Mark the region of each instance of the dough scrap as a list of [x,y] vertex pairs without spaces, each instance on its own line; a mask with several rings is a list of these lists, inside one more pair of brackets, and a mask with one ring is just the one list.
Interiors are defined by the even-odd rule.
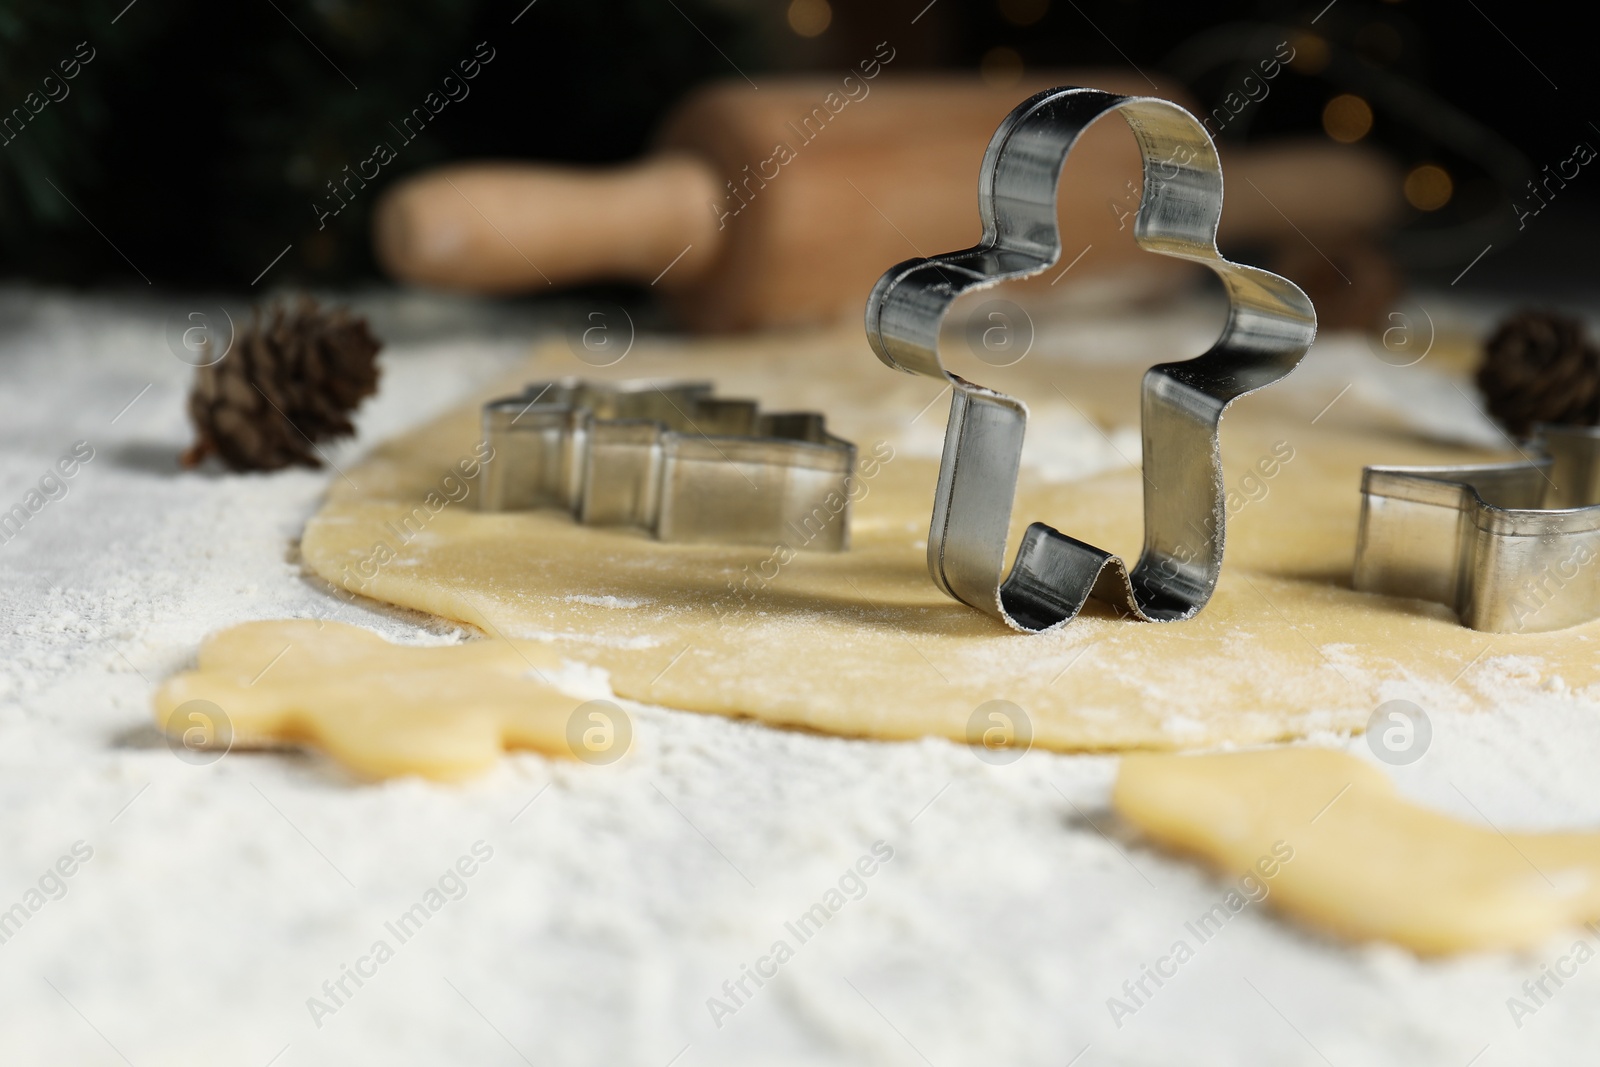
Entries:
[[231,727],[231,743],[243,748],[305,743],[318,746],[359,775],[375,778],[414,774],[437,780],[459,780],[484,771],[508,748],[526,747],[554,755],[572,755],[566,732],[572,712],[583,703],[541,680],[541,673],[560,669],[560,659],[547,644],[489,639],[436,647],[401,646],[361,628],[332,621],[280,620],[242,624],[210,636],[200,647],[198,669],[171,677],[155,694],[155,720],[178,736],[191,721],[177,710],[190,701],[207,701],[221,709]]
[[[1345,752],[1295,746],[1270,750],[1199,755],[1133,754],[1123,759],[1113,793],[1114,809],[1154,840],[1175,850],[1198,854],[1230,878],[1254,870],[1268,888],[1266,900],[1288,914],[1335,935],[1356,940],[1385,939],[1424,954],[1535,947],[1560,929],[1600,918],[1600,833],[1504,834],[1493,828],[1470,825],[1403,800],[1384,772]],[[1287,845],[1289,860],[1258,866],[1264,856],[1282,859]]]
[[[1365,388],[1300,397],[1282,385],[1236,404],[1222,427],[1226,483],[1234,493],[1222,581],[1211,604],[1190,622],[1140,625],[1094,607],[1059,632],[1023,636],[936,591],[926,571],[925,548],[944,406],[936,384],[883,369],[858,332],[676,343],[640,340],[623,363],[601,372],[580,365],[560,344],[541,349],[515,384],[562,376],[711,378],[722,396],[751,396],[769,410],[817,409],[866,456],[893,454],[861,477],[847,553],[741,547],[662,544],[637,531],[578,526],[562,513],[479,514],[461,482],[480,442],[477,402],[381,447],[332,482],[326,502],[304,530],[303,561],[336,587],[470,624],[494,637],[539,640],[565,658],[605,670],[618,697],[841,734],[894,739],[936,735],[966,742],[973,711],[993,698],[1014,702],[1031,721],[1034,744],[1057,750],[1165,749],[1292,739],[1320,731],[1358,732],[1380,700],[1403,694],[1432,708],[1490,708],[1512,686],[1562,685],[1576,692],[1600,683],[1600,623],[1549,634],[1478,635],[1440,606],[1357,593],[1349,585],[1364,463],[1451,463],[1486,453],[1424,441],[1360,399]],[[1144,365],[1174,354],[1166,344],[1147,361],[1118,363],[1028,359],[982,379],[1025,399],[1034,409],[1011,543],[1034,518],[1133,559],[1141,540],[1142,502],[1137,460],[1138,384]],[[1046,469],[1072,441],[1078,461],[1097,446],[1103,471],[1071,482]],[[1257,466],[1287,446],[1293,456],[1266,478]],[[1344,359],[1348,351],[1314,348],[1307,361]]]

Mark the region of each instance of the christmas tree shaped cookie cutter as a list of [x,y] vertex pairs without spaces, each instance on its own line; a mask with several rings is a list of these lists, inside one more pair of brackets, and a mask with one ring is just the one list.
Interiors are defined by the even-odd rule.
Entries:
[[484,434],[493,452],[480,468],[480,510],[495,512],[558,508],[587,525],[641,527],[663,541],[773,545],[776,541],[821,551],[842,551],[849,546],[850,479],[855,461],[855,445],[827,432],[823,415],[813,412],[761,413],[753,400],[715,398],[711,382],[660,382],[645,380],[610,383],[565,379],[529,385],[522,394],[488,402],[483,409]]
[[[1090,595],[1146,622],[1189,619],[1208,602],[1217,584],[1223,557],[1225,510],[1218,429],[1229,403],[1279,380],[1295,367],[1316,336],[1315,309],[1302,291],[1283,277],[1223,259],[1214,242],[1223,202],[1222,174],[1214,144],[1198,120],[1172,102],[1065,86],[1036,94],[1013,110],[991,138],[979,175],[979,206],[984,228],[982,242],[967,250],[905,261],[883,274],[870,294],[865,315],[869,343],[890,368],[948,381],[953,393],[928,542],[928,566],[934,580],[947,594],[1024,632],[1046,631],[1074,619]],[[1142,415],[1145,531],[1142,555],[1131,572],[1119,557],[1036,522],[1028,526],[1008,577],[1002,571],[1027,417],[1023,402],[945,371],[938,352],[939,327],[955,298],[966,292],[1043,272],[1061,257],[1056,201],[1061,170],[1071,148],[1088,125],[1114,112],[1127,122],[1143,154],[1143,193],[1134,226],[1135,241],[1147,251],[1200,263],[1218,274],[1231,304],[1227,322],[1212,349],[1194,359],[1151,367],[1142,381]]]

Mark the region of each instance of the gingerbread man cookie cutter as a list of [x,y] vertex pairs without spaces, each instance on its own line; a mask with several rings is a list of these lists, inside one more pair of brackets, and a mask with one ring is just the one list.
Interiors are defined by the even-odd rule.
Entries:
[[823,416],[812,412],[762,414],[754,401],[714,398],[711,382],[641,382],[601,383],[567,379],[528,386],[522,394],[489,402],[484,408],[484,433],[493,453],[480,470],[480,508],[489,512],[560,508],[584,524],[641,526],[663,541],[771,544],[780,541],[811,549],[840,551],[849,545],[849,480],[855,461],[854,444],[827,433]]
[[1546,425],[1536,429],[1537,458],[1509,463],[1425,467],[1371,466],[1363,470],[1363,504],[1354,572],[1356,590],[1440,602],[1454,609],[1465,627],[1488,632],[1548,632],[1600,618],[1600,428]]
[[[880,277],[867,303],[865,332],[877,356],[891,368],[948,381],[953,394],[928,542],[928,565],[935,582],[951,596],[1022,631],[1039,632],[1067,623],[1092,595],[1143,621],[1189,619],[1206,604],[1216,587],[1223,557],[1225,508],[1218,429],[1229,403],[1279,380],[1294,368],[1314,339],[1317,324],[1311,302],[1298,287],[1278,275],[1223,259],[1214,242],[1224,194],[1216,148],[1198,119],[1171,101],[1068,87],[1040,92],[1013,110],[991,138],[980,173],[979,202],[984,238],[971,249],[900,263]],[[1126,120],[1143,154],[1143,192],[1133,237],[1144,250],[1201,263],[1219,275],[1231,305],[1226,325],[1211,350],[1191,360],[1153,366],[1142,380],[1142,414],[1145,528],[1143,553],[1131,572],[1120,558],[1036,521],[1026,529],[1011,573],[1002,580],[1007,535],[1017,482],[1028,409],[1021,401],[945,371],[937,349],[941,321],[960,294],[1043,272],[1061,257],[1056,201],[1060,174],[1068,153],[1086,127],[1112,112]]]

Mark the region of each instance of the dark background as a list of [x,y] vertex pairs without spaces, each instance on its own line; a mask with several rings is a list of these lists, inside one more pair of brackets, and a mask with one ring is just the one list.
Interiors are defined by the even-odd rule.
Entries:
[[[0,147],[0,276],[71,285],[246,287],[287,244],[270,283],[346,284],[376,276],[366,236],[367,215],[382,185],[442,159],[504,157],[601,162],[639,154],[660,116],[687,88],[707,79],[849,66],[886,38],[897,48],[896,69],[1010,70],[1127,63],[1177,76],[1208,104],[1236,85],[1251,62],[1290,34],[1326,56],[1278,77],[1269,98],[1222,132],[1222,140],[1320,132],[1322,108],[1337,93],[1354,92],[1370,101],[1376,118],[1369,138],[1408,165],[1434,161],[1452,173],[1456,194],[1440,211],[1416,212],[1395,240],[1395,253],[1413,278],[1445,284],[1487,243],[1495,245],[1462,286],[1577,297],[1598,275],[1592,252],[1600,177],[1585,170],[1519,235],[1510,201],[1526,177],[1568,158],[1579,140],[1600,148],[1600,110],[1591,111],[1592,36],[1548,6],[1505,2],[1164,3],[1040,0],[832,0],[832,22],[820,36],[804,38],[790,27],[787,0],[535,0],[170,0],[11,0],[0,7],[0,117],[11,113],[86,41],[94,53],[61,101],[48,104]],[[313,206],[329,179],[371,154],[371,146],[479,45],[495,50],[466,99],[449,105],[356,202],[319,232]]]

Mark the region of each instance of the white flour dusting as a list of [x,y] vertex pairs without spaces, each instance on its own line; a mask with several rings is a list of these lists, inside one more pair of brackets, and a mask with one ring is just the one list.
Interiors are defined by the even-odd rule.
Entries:
[[617,609],[631,609],[649,605],[655,602],[650,598],[639,598],[621,597],[613,595],[599,595],[573,594],[564,598],[565,602]]
[[[1127,838],[1105,811],[1115,759],[1032,753],[998,768],[947,742],[866,743],[636,705],[633,755],[605,768],[518,754],[466,786],[355,782],[315,755],[234,753],[207,767],[180,762],[148,724],[151,686],[188,662],[204,634],[238,621],[289,616],[336,617],[418,644],[462,640],[458,627],[365,602],[350,605],[301,575],[292,546],[332,471],[240,476],[178,472],[172,458],[188,439],[180,408],[189,372],[162,342],[164,306],[0,289],[0,501],[8,508],[81,439],[95,454],[0,552],[0,827],[0,1063],[262,1064],[437,1063],[959,1065],[1509,1064],[1585,1058],[1599,1036],[1600,967],[1584,969],[1517,1029],[1505,1002],[1580,935],[1523,958],[1493,955],[1425,963],[1393,948],[1334,945],[1251,908],[1118,1029],[1105,1001],[1216,898],[1221,882]],[[1598,702],[1550,678],[1535,693],[1503,685],[1530,665],[1490,655],[1464,683],[1498,696],[1500,711],[1465,717],[1435,694],[1433,751],[1412,767],[1387,769],[1409,795],[1465,818],[1525,829],[1600,825]],[[330,453],[339,465],[509,370],[534,334],[533,323],[468,305],[380,303],[379,334],[412,338],[385,351],[383,391],[361,415],[361,441]],[[716,1025],[706,1001],[756,962],[880,840],[894,853],[846,904]],[[491,854],[403,944],[387,929],[462,859]],[[1088,470],[1117,458],[1101,436],[1070,431],[1061,415],[1063,446]],[[1284,402],[1325,404],[1328,383],[1289,380]],[[370,971],[331,1002],[326,991],[349,967]],[[1141,313],[1150,330],[1183,334],[1183,319]],[[564,680],[585,693],[604,694],[605,679],[577,672]],[[624,609],[634,604],[577,590],[573,599]],[[379,940],[393,953],[371,964]]]

